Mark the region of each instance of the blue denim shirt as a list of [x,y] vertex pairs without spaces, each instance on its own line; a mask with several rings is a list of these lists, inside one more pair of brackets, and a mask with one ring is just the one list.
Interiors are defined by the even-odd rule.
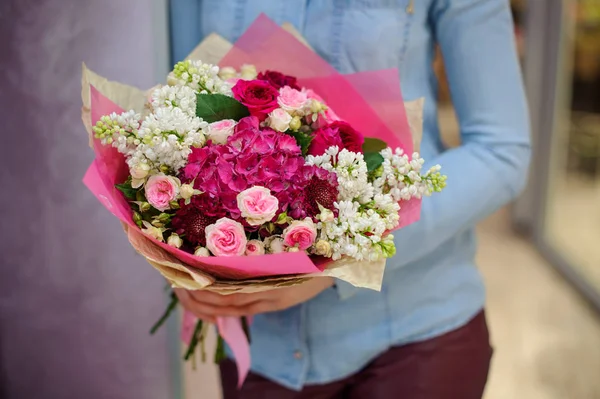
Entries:
[[[421,153],[429,164],[441,164],[449,185],[442,193],[423,199],[421,221],[394,233],[398,254],[388,262],[381,292],[359,289],[340,283],[306,303],[283,311],[257,316],[252,327],[252,370],[289,388],[300,389],[303,385],[326,383],[353,374],[390,347],[428,339],[465,325],[484,306],[485,289],[475,264],[476,242],[473,228],[476,223],[513,199],[525,185],[530,153],[528,114],[514,42],[510,10],[507,0],[325,0],[174,0],[172,4],[173,53],[176,60],[182,59],[207,33],[216,32],[233,42],[262,11],[278,23],[291,22],[321,56],[343,73],[398,67],[404,99],[409,100],[425,96],[424,129]],[[441,46],[453,101],[460,126],[462,145],[449,150],[442,145],[437,117],[437,84],[432,66],[435,42]]]

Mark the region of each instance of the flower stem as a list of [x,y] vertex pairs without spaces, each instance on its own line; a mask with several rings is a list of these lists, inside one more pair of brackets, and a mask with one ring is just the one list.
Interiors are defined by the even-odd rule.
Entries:
[[226,358],[224,340],[219,334],[217,342],[217,347],[215,352],[214,363],[218,364],[225,360]]
[[247,317],[243,316],[241,319],[242,328],[247,339],[249,344],[251,343],[251,338],[250,333],[249,326],[248,322]]
[[150,331],[151,335],[155,333],[165,322],[175,308],[179,301],[177,296],[176,296],[174,292],[171,292],[170,297],[171,298],[167,308],[161,317],[152,327]]
[[187,360],[194,354],[197,344],[198,346],[199,340],[204,338],[199,337],[199,332],[201,331],[203,324],[202,320],[198,320],[198,321],[194,330],[191,341],[190,342],[187,350],[184,356],[184,360]]

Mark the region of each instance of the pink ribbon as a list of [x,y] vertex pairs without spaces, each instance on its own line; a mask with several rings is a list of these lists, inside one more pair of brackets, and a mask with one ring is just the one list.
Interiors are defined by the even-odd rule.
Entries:
[[[219,317],[217,320],[217,326],[219,334],[227,344],[233,353],[237,367],[238,375],[238,387],[240,389],[250,369],[250,348],[249,343],[242,327],[240,318],[234,317]],[[184,311],[181,335],[181,338],[188,346],[191,341],[197,319],[190,311]]]

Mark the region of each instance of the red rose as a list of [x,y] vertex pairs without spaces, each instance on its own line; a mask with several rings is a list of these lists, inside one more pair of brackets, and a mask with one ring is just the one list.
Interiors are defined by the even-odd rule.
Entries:
[[343,143],[337,129],[332,129],[330,125],[317,129],[313,134],[313,138],[308,149],[307,153],[314,156],[323,155],[327,149],[333,146],[337,146],[341,149],[344,148]]
[[342,121],[335,121],[327,126],[332,129],[337,130],[343,144],[343,148],[347,149],[349,151],[357,153],[363,153],[362,147],[364,142],[364,136],[360,133],[355,130],[351,125],[346,122]]
[[298,90],[302,89],[297,85],[297,78],[292,76],[286,75],[276,71],[267,71],[263,72],[260,72],[257,77],[258,80],[263,80],[268,82],[277,89],[280,89],[281,87],[288,86],[294,89]]
[[262,80],[252,80],[248,81],[244,80],[239,80],[232,89],[234,98],[247,107],[251,115],[256,117],[261,121],[267,118],[268,113],[278,108],[277,98],[279,94],[277,89],[275,88],[267,82]]

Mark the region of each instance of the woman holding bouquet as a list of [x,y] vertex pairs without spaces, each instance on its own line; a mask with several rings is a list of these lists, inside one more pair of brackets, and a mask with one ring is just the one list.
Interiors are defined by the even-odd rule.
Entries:
[[[426,97],[421,155],[432,164],[443,164],[451,183],[442,194],[424,200],[420,222],[395,232],[396,256],[389,260],[381,293],[357,288],[333,279],[319,278],[298,286],[260,293],[224,296],[202,291],[177,291],[181,303],[198,317],[209,322],[220,316],[254,316],[251,332],[252,372],[239,392],[236,387],[235,366],[230,361],[222,365],[222,378],[225,398],[342,398],[477,399],[483,395],[492,353],[484,314],[485,290],[475,264],[475,224],[515,198],[525,185],[530,154],[527,108],[516,54],[509,1],[500,0],[309,0],[305,1],[189,0],[172,2],[173,50],[178,61],[205,36],[214,31],[232,42],[263,12],[278,23],[291,22],[319,54],[342,73],[398,67],[405,100]],[[436,105],[437,88],[432,63],[436,44],[442,51],[452,98],[460,124],[462,144],[458,148],[445,149],[440,139]]]

